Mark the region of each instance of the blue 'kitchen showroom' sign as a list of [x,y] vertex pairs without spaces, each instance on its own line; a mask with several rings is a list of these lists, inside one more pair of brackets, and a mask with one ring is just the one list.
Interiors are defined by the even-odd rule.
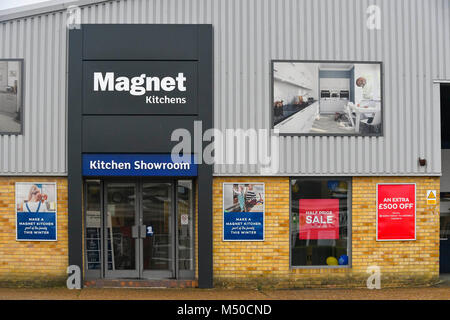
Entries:
[[83,154],[83,175],[86,176],[197,176],[197,165],[194,161],[194,155],[186,157],[179,161],[173,161],[170,154]]

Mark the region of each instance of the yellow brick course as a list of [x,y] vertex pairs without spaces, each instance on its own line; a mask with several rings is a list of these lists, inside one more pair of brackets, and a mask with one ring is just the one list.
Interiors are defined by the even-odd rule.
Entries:
[[[213,250],[214,281],[217,286],[272,287],[334,287],[365,286],[368,275],[366,271],[368,266],[378,265],[381,269],[382,286],[390,286],[428,284],[437,281],[439,272],[439,200],[437,205],[426,205],[426,189],[439,189],[439,177],[353,177],[352,182],[352,268],[289,268],[289,177],[215,177],[213,183]],[[222,186],[224,182],[264,182],[266,195],[265,216],[265,242],[222,242]],[[417,203],[417,241],[376,242],[376,183],[416,183]]]
[[[67,216],[68,212],[67,205],[67,179],[62,177],[0,177],[0,283],[6,285],[10,284],[15,285],[23,283],[42,284],[46,284],[62,283],[66,276],[66,269],[68,265],[68,221]],[[56,182],[57,186],[57,237],[58,241],[52,242],[16,241],[15,191],[15,182]]]
[[[289,267],[289,177],[215,177],[213,184],[213,266],[215,286],[236,286],[257,287],[261,286],[282,287],[335,287],[364,286],[367,278],[366,267],[373,265],[380,265],[382,274],[382,286],[425,284],[432,283],[438,279],[439,267],[439,201],[434,205],[426,205],[426,190],[433,189],[439,190],[439,177],[353,177],[352,182],[352,267],[335,269],[321,268],[304,269],[300,268],[293,269]],[[48,282],[63,281],[66,277],[66,268],[68,264],[67,203],[67,179],[60,177],[0,177],[0,283],[9,282]],[[222,186],[223,182],[265,182],[266,193],[265,242],[222,242]],[[15,182],[56,182],[58,190],[58,242],[16,242],[15,237]],[[376,242],[376,183],[396,183],[417,183],[417,241]],[[196,231],[196,248],[198,248],[198,240]]]

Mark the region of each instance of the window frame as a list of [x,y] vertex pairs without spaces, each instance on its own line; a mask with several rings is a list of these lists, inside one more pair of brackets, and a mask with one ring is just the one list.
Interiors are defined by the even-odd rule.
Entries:
[[315,137],[385,137],[385,122],[384,101],[385,97],[384,90],[384,65],[382,60],[373,60],[375,61],[367,60],[363,61],[359,60],[308,60],[286,59],[270,59],[270,105],[269,109],[270,121],[270,128],[273,130],[275,126],[274,123],[273,107],[274,99],[274,63],[331,63],[354,64],[378,64],[380,67],[380,92],[381,106],[380,104],[381,112],[381,128],[380,133],[367,133],[363,134],[355,133],[283,133],[279,133],[279,136],[293,137],[297,136],[299,137],[303,136],[308,137],[310,136]]
[[24,90],[25,62],[23,58],[1,58],[0,61],[3,62],[3,61],[10,62],[19,62],[20,66],[20,87],[21,89],[19,95],[18,93],[18,98],[20,94],[20,98],[21,104],[19,107],[20,113],[20,131],[16,132],[0,131],[0,136],[17,136],[24,135],[24,107],[25,103],[24,99],[25,95],[24,94]]
[[[328,176],[318,176],[314,177],[310,176],[290,176],[289,179],[289,243],[289,266],[290,270],[297,269],[341,269],[352,268],[352,177],[342,176],[344,177],[336,176],[338,177]],[[347,209],[348,207],[347,227],[347,247],[348,265],[340,265],[334,266],[326,265],[296,266],[292,265],[292,244],[291,240],[292,220],[292,180],[300,180],[298,179],[311,180],[316,180],[321,181],[325,180],[334,179],[344,180],[348,183]]]

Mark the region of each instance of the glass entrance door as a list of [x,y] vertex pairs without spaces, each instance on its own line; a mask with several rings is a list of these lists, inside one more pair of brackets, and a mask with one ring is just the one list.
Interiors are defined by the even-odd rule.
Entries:
[[86,191],[85,218],[85,248],[86,270],[88,277],[96,278],[101,277],[112,279],[116,278],[131,279],[193,279],[195,275],[194,255],[195,241],[194,196],[192,180],[182,180],[170,179],[159,181],[140,178],[128,179],[88,180],[85,184]]
[[138,210],[137,195],[137,187],[136,183],[107,183],[105,185],[105,191],[104,222],[103,220],[105,245],[103,251],[105,275],[108,278],[139,278],[139,242],[137,214]]
[[142,183],[142,210],[141,223],[146,234],[142,238],[142,278],[174,278],[175,274],[174,259],[175,261],[174,249],[173,196],[173,183],[168,182],[152,183]]

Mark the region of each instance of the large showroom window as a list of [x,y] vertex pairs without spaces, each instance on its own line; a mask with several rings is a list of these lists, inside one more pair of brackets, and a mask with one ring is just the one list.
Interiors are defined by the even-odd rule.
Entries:
[[346,267],[350,265],[350,245],[351,233],[350,210],[351,206],[350,179],[340,178],[292,178],[291,183],[291,210],[290,229],[291,267],[321,266],[340,267]]

